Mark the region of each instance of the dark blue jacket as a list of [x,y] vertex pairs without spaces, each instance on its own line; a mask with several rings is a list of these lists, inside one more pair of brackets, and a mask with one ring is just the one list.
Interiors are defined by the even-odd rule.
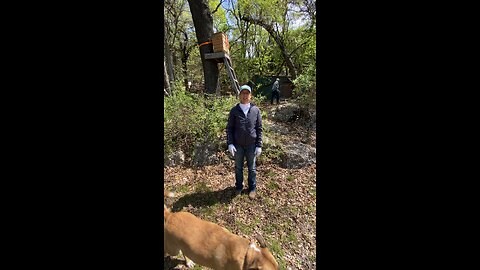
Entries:
[[262,123],[261,114],[259,108],[252,103],[246,117],[241,108],[239,104],[232,108],[229,114],[228,123],[226,128],[227,138],[227,145],[231,144],[243,146],[254,144],[258,147],[262,147]]

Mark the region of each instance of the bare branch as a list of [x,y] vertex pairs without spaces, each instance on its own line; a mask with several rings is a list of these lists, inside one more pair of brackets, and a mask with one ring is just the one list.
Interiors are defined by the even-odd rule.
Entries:
[[[305,42],[301,44],[292,51],[289,55],[290,59],[292,57],[293,53],[304,45],[308,43],[310,41],[307,37],[307,41],[305,41]],[[279,67],[276,72],[273,73],[277,75],[275,76],[279,76],[279,75],[283,68],[283,64],[284,65],[286,61],[284,59],[282,63]]]
[[211,13],[212,15],[216,12],[223,2],[223,0],[220,0],[219,4],[217,6],[213,12]]
[[265,29],[275,41],[279,47],[283,57],[284,57],[286,63],[291,75],[294,80],[297,76],[297,72],[292,60],[287,53],[285,44],[283,40],[279,34],[275,29],[273,23],[268,23],[261,19],[262,18],[258,19],[253,18],[248,15],[244,16],[242,16],[241,19],[248,22],[259,25]]

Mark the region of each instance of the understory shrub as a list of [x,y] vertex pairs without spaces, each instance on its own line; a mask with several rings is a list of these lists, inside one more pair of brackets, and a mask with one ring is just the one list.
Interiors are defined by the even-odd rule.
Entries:
[[214,144],[220,151],[222,143],[225,144],[225,130],[227,123],[229,110],[239,101],[236,96],[224,96],[218,97],[214,96],[206,97],[194,93],[190,93],[183,91],[176,91],[174,96],[164,98],[164,159],[175,151],[182,151],[187,159],[191,159],[193,157],[195,145],[202,144]]
[[300,106],[305,108],[311,111],[315,111],[316,105],[316,95],[317,91],[316,84],[316,69],[315,65],[310,65],[304,73],[300,74],[294,82],[295,86],[293,94],[297,101]]

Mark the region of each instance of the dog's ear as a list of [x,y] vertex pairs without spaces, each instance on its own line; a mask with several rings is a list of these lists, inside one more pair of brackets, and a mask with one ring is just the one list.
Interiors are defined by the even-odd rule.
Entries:
[[255,242],[252,240],[250,243],[250,245],[246,255],[246,264],[245,269],[257,269],[258,267],[259,257],[261,256],[261,252],[256,247]]
[[[263,237],[259,234],[258,233],[255,237],[258,242],[259,242],[261,250],[261,254],[262,256],[259,260],[263,261],[258,263],[263,266],[264,269],[279,269],[279,266],[276,260],[269,250],[268,250],[266,242]],[[265,266],[270,265],[269,268]]]

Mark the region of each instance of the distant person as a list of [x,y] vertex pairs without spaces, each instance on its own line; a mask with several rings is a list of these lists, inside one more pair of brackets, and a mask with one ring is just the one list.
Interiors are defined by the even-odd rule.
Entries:
[[273,84],[272,89],[271,101],[271,105],[273,105],[273,102],[275,96],[276,98],[277,104],[279,104],[279,94],[280,96],[279,87],[279,78],[277,78]]
[[240,102],[230,110],[228,121],[226,129],[228,150],[235,159],[235,195],[241,195],[243,188],[243,168],[245,157],[247,161],[248,173],[248,193],[250,198],[254,199],[256,195],[256,158],[261,154],[262,140],[262,120],[260,110],[255,104],[251,103],[251,88],[247,85],[242,85],[239,93]]

